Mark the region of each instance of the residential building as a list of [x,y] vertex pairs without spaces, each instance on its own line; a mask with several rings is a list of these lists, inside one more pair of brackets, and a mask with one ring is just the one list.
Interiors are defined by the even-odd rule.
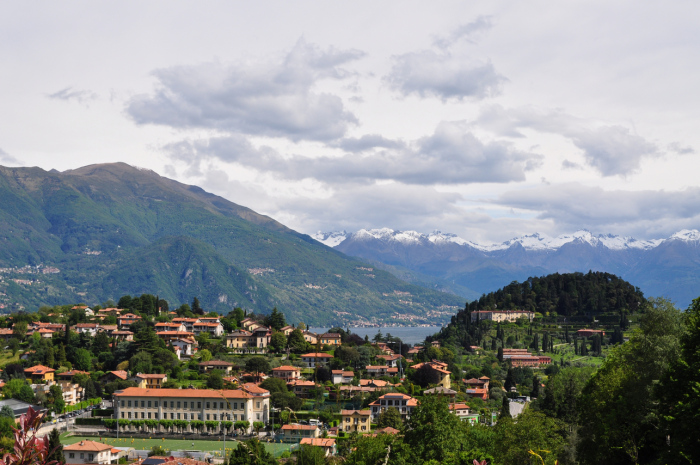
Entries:
[[538,367],[541,365],[547,365],[552,363],[551,357],[545,356],[536,356],[529,355],[525,356],[513,356],[509,358],[512,367]]
[[179,360],[184,357],[189,358],[194,354],[194,344],[192,341],[185,339],[179,339],[171,341]]
[[137,321],[141,319],[141,317],[130,313],[122,315],[117,318],[117,322],[120,329],[129,329],[132,324]]
[[489,320],[497,322],[507,321],[514,322],[521,318],[529,319],[527,320],[531,322],[534,318],[534,312],[530,311],[508,310],[483,310],[481,311],[475,311],[471,312],[471,321],[474,322],[478,320]]
[[196,336],[202,333],[207,333],[213,337],[221,337],[224,333],[224,329],[222,324],[218,320],[214,321],[204,321],[203,322],[201,318],[199,321],[193,324],[193,331]]
[[300,441],[305,438],[318,438],[320,435],[320,431],[318,427],[314,425],[287,424],[282,426],[283,442],[291,443]]
[[379,359],[384,360],[387,366],[390,367],[398,367],[398,364],[403,357],[400,355],[396,354],[390,355],[385,354],[383,355],[379,355],[375,358]]
[[418,370],[425,366],[429,366],[430,370],[434,372],[437,382],[435,384],[442,386],[449,389],[451,386],[451,380],[450,378],[451,372],[447,370],[447,364],[436,360],[431,360],[433,361],[421,363],[411,366],[411,368]]
[[296,379],[298,380],[293,380],[288,383],[288,389],[295,394],[298,398],[310,398],[311,396],[310,391],[318,386],[312,381],[308,381],[302,380]]
[[478,379],[474,378],[468,379],[464,379],[463,382],[467,388],[472,389],[483,389],[488,390],[489,386],[490,378],[485,376]]
[[333,456],[337,454],[336,440],[332,438],[303,438],[300,443],[301,446],[305,445],[322,448],[326,457]]
[[86,313],[84,314],[89,317],[94,315],[94,311],[92,309],[87,306],[83,305],[76,305],[71,308],[71,310],[82,310]]
[[[241,389],[231,390],[185,389],[147,389],[131,387],[120,391],[115,392],[115,418],[124,419],[155,419],[217,421],[249,421],[251,425],[255,421],[268,421],[269,403],[269,396],[255,396]],[[260,412],[260,419],[256,417]]]
[[110,334],[118,341],[133,341],[133,339],[134,333],[130,331],[124,330],[122,331],[114,331]]
[[262,326],[264,326],[251,318],[245,318],[245,319],[241,321],[240,326],[244,329],[248,331],[252,331]]
[[161,322],[155,324],[155,331],[158,332],[169,331],[173,331],[188,332],[187,327],[183,323],[169,322]]
[[320,336],[320,342],[322,345],[339,346],[341,345],[341,338],[340,334],[336,333],[325,333]]
[[56,370],[42,365],[37,365],[32,367],[24,369],[25,376],[30,379],[33,383],[52,382],[54,381],[54,374]]
[[275,368],[272,369],[272,377],[279,378],[284,380],[288,382],[300,378],[300,369],[297,367],[286,365]]
[[450,411],[462,420],[467,420],[470,413],[470,408],[467,404],[463,403],[451,403],[449,406]]
[[399,412],[404,420],[410,417],[412,411],[419,405],[416,399],[408,395],[400,393],[388,393],[383,395],[369,405],[371,409],[371,419],[375,421],[382,412],[391,407],[396,408]]
[[424,395],[435,395],[447,397],[452,401],[456,398],[457,392],[451,389],[445,388],[441,386],[438,386],[433,388],[424,390]]
[[82,440],[81,442],[63,446],[63,453],[67,464],[81,464],[85,463],[96,464],[111,464],[113,460],[116,462],[119,450],[113,448],[109,445],[89,440]]
[[135,381],[139,388],[152,389],[160,389],[165,381],[167,381],[167,374],[146,374],[138,373],[135,377]]
[[227,348],[238,349],[246,349],[251,347],[255,347],[252,337],[253,336],[252,332],[245,330],[238,330],[225,335],[226,345]]
[[5,339],[3,340],[8,340],[14,337],[14,332],[12,328],[0,328],[0,338]]
[[310,353],[302,355],[302,362],[308,367],[314,367],[317,365],[326,365],[333,357],[332,355],[324,353],[319,353],[313,352],[315,353]]
[[284,333],[285,336],[289,336],[289,334],[295,330],[294,326],[288,325],[286,326],[281,328],[280,331],[280,332]]
[[317,344],[318,342],[318,336],[317,334],[307,330],[304,330],[302,333],[305,340],[309,343],[313,345]]
[[96,323],[79,323],[69,328],[73,331],[79,334],[86,333],[93,337],[96,335],[97,329],[99,325]]
[[114,381],[119,380],[128,380],[128,372],[121,370],[111,371],[106,373],[100,378],[100,382],[104,384]]
[[200,362],[199,365],[200,372],[206,373],[210,372],[215,369],[223,371],[225,375],[230,375],[233,368],[233,364],[229,362],[218,360],[211,360],[207,362]]
[[78,384],[65,380],[59,380],[58,383],[60,386],[63,393],[63,399],[66,405],[74,405],[80,402],[84,399],[84,389]]
[[340,426],[342,431],[347,432],[370,432],[370,424],[371,410],[366,409],[364,410],[341,410],[341,421]]
[[183,339],[191,341],[193,343],[195,343],[195,338],[194,334],[190,332],[174,331],[162,331],[155,333],[160,337],[167,343],[175,341],[179,339]]
[[185,331],[192,332],[194,332],[193,329],[194,324],[198,321],[200,320],[196,318],[174,318],[171,323],[182,324],[185,326]]
[[73,377],[77,375],[85,375],[89,377],[91,373],[87,372],[78,370],[72,370],[64,372],[55,374],[55,378],[59,380],[72,381]]
[[352,371],[336,370],[332,370],[332,380],[333,384],[347,384],[351,383],[354,378],[354,372]]
[[366,367],[367,375],[372,377],[393,376],[397,376],[399,372],[399,368],[392,368],[385,365],[368,365]]
[[380,342],[379,342],[372,344],[376,347],[384,354],[387,355],[392,355],[395,353],[386,343]]

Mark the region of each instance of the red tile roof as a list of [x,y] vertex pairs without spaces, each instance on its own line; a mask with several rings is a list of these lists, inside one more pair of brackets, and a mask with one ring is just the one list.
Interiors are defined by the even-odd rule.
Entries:
[[24,369],[25,374],[36,375],[43,375],[43,374],[55,372],[56,370],[52,369],[52,368],[41,365],[37,365],[32,367]]
[[329,354],[323,353],[309,353],[302,355],[302,357],[313,358],[333,358],[333,356]]
[[331,438],[303,438],[300,443],[302,445],[307,445],[321,447],[331,447],[335,446],[335,439]]
[[220,390],[198,389],[149,389],[130,387],[123,390],[114,392],[114,395],[118,397],[158,397],[162,398],[167,397],[210,398],[215,399],[230,398],[239,398],[248,399],[252,396],[243,390]]
[[312,431],[317,429],[317,427],[313,425],[312,425],[287,424],[282,427],[282,430],[288,430],[292,431],[307,430]]
[[84,440],[77,443],[71,445],[63,446],[63,450],[66,451],[94,452],[100,452],[109,449],[111,450],[111,446],[106,444],[101,443],[89,440]]

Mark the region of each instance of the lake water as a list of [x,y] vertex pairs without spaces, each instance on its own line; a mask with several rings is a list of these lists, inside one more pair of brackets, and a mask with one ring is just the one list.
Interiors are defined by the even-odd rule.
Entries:
[[[426,336],[432,335],[438,332],[442,326],[418,326],[412,327],[407,327],[350,327],[351,331],[364,338],[366,334],[371,340],[380,330],[383,335],[389,334],[400,338],[405,344],[413,344],[422,343]],[[310,327],[310,331],[321,334],[327,331],[330,328]]]

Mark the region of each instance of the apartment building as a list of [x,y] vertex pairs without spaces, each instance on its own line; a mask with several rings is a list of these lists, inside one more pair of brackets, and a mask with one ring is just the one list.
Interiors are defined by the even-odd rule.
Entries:
[[354,378],[354,371],[336,370],[332,370],[332,380],[333,384],[347,384],[351,383]]
[[85,440],[74,444],[63,446],[64,457],[67,464],[109,464],[117,460],[120,450],[114,449],[109,445],[89,440]]
[[282,427],[283,437],[283,442],[291,443],[300,441],[305,438],[318,438],[320,435],[320,431],[318,427],[314,425],[287,424]]
[[325,333],[320,336],[320,341],[322,345],[341,346],[341,338],[340,334],[336,333]]
[[471,321],[475,322],[478,320],[489,320],[497,322],[507,321],[510,322],[514,322],[521,318],[529,319],[527,320],[531,322],[534,318],[534,312],[530,311],[508,310],[488,310],[486,311],[475,311],[471,312]]
[[122,419],[154,419],[216,421],[249,421],[251,425],[255,421],[268,422],[269,402],[269,396],[251,394],[242,389],[232,390],[186,389],[147,389],[131,387],[114,393],[115,403],[115,418]]
[[448,389],[451,387],[451,380],[450,378],[451,372],[447,370],[447,364],[436,360],[431,360],[433,361],[417,364],[410,367],[417,370],[418,370],[426,366],[434,373],[437,381],[435,384],[444,387]]
[[177,322],[163,322],[155,324],[155,332],[170,331],[176,331],[185,332],[189,331],[187,327],[182,323]]
[[400,393],[389,393],[380,397],[369,405],[371,409],[371,418],[375,421],[382,412],[391,407],[396,408],[399,412],[404,420],[410,417],[410,415],[414,409],[419,405],[416,399],[408,395]]
[[207,333],[213,337],[221,337],[224,333],[224,329],[222,324],[218,320],[214,321],[203,321],[201,319],[193,324],[193,331],[196,336],[202,333]]
[[333,357],[332,355],[324,353],[309,353],[301,356],[303,363],[308,367],[314,367],[317,365],[326,365]]
[[297,367],[285,365],[272,369],[272,375],[273,377],[282,379],[288,382],[292,380],[300,379],[300,369]]

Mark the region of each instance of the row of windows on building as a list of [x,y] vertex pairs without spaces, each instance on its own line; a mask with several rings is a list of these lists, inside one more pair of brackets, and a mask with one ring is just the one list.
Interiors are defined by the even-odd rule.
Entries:
[[[188,408],[195,409],[195,402],[170,401],[170,406],[169,408],[174,409]],[[218,407],[216,402],[205,402],[205,409],[222,409],[227,408],[224,402],[218,402]],[[159,401],[148,401],[140,400],[140,408],[147,408],[158,408],[159,406]],[[130,400],[125,401],[121,399],[120,404],[120,408],[128,407],[132,407],[132,401]],[[238,410],[238,401],[230,404],[233,410]],[[202,409],[202,402],[196,402],[196,409]],[[168,401],[163,401],[163,408],[168,408],[168,407]],[[133,401],[133,407],[138,407],[139,401]],[[241,409],[244,409],[245,404],[241,402]],[[184,404],[181,408],[181,403]]]
[[[200,413],[199,414],[189,413],[170,413],[170,419],[199,420],[203,420],[205,415],[207,420],[217,420],[221,421],[228,420],[238,421],[239,414],[208,414],[204,415]],[[160,419],[159,413],[143,412],[133,412],[133,418],[132,416],[132,412],[121,412],[121,419],[139,419],[139,414],[141,419]],[[168,413],[163,413],[163,419],[168,419]],[[245,415],[241,414],[240,419],[245,421]]]

